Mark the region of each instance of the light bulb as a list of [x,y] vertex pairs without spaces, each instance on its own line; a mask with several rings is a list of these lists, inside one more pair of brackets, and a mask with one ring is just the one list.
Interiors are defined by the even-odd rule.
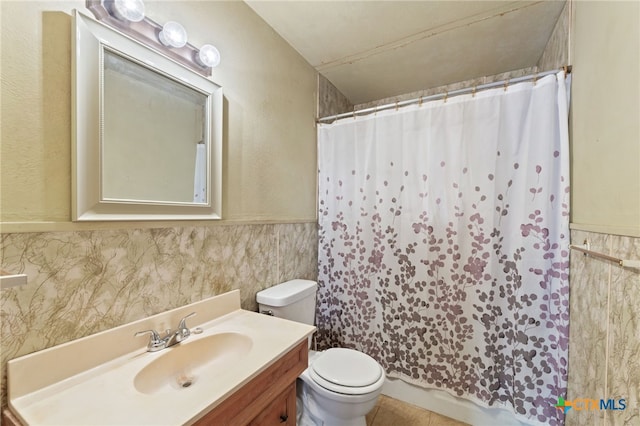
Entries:
[[121,20],[126,20],[134,22],[138,22],[143,20],[145,15],[145,9],[144,4],[142,0],[114,0],[113,4],[112,11],[115,17]]
[[217,48],[209,44],[204,44],[201,48],[196,56],[196,62],[202,66],[207,67],[216,67],[220,62],[220,54]]
[[162,30],[158,35],[159,40],[163,45],[172,47],[177,48],[181,48],[187,44],[187,33],[185,29],[182,25],[174,21],[170,21],[165,23]]

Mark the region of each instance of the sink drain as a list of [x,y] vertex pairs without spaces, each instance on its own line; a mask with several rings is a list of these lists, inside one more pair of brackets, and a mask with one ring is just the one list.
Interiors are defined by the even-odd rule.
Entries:
[[185,375],[181,375],[179,376],[178,376],[176,381],[179,386],[183,388],[187,388],[191,386],[194,382],[194,381],[193,377]]

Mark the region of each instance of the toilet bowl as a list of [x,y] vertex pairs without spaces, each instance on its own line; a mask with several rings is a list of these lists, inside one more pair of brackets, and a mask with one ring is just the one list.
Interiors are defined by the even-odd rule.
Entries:
[[[297,410],[298,424],[302,426],[366,426],[365,416],[375,406],[385,380],[384,370],[372,357],[356,350],[343,348],[333,348],[320,352],[310,351],[308,368],[299,376],[297,383]],[[313,325],[315,317],[315,307],[317,283],[306,280],[292,280],[261,291],[256,295],[260,312]]]
[[385,380],[385,373],[381,366],[371,357],[355,350],[340,348],[334,348],[321,352],[310,351],[309,366],[300,376],[298,380],[298,424],[302,426],[318,425],[329,426],[366,426],[365,415],[375,407]]

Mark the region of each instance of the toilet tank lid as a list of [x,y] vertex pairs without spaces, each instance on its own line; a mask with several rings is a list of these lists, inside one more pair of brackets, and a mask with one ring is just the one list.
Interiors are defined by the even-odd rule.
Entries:
[[299,279],[294,279],[263,290],[257,293],[256,299],[259,304],[267,305],[275,307],[285,306],[298,301],[315,293],[317,289],[317,284],[315,281]]

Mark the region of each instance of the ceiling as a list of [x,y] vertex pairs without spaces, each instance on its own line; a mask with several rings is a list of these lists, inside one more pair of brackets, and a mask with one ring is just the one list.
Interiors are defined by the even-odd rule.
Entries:
[[280,1],[246,0],[246,3],[354,104],[358,104],[479,77],[535,66],[543,52],[566,1]]

